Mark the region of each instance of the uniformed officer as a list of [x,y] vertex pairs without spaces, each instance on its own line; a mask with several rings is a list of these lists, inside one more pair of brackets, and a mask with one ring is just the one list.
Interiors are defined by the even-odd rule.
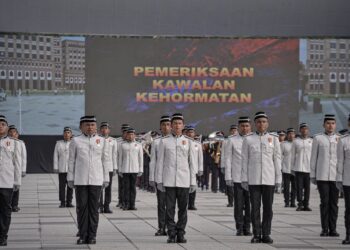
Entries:
[[126,139],[120,145],[118,156],[118,167],[119,165],[118,174],[122,177],[123,183],[124,195],[123,193],[124,202],[123,210],[137,210],[135,206],[136,190],[136,179],[142,175],[143,171],[143,151],[142,144],[135,140],[135,131],[133,128],[129,128],[126,133]]
[[110,125],[106,122],[102,122],[100,125],[100,135],[105,138],[107,150],[108,150],[108,157],[105,161],[105,167],[107,167],[109,172],[109,185],[104,190],[105,195],[103,200],[103,191],[102,189],[100,200],[100,212],[103,213],[113,213],[109,206],[111,202],[112,184],[113,178],[116,174],[118,168],[117,165],[117,143],[116,139],[110,136]]
[[285,141],[286,137],[286,132],[284,130],[280,130],[278,131],[277,132],[278,138],[280,143],[284,141]]
[[[195,134],[195,129],[193,126],[189,125],[186,128],[186,136],[192,139],[193,139],[194,152],[194,156],[193,163],[195,164],[197,176],[202,176],[203,174],[203,155],[202,146],[200,142],[196,140],[195,141],[196,132]],[[193,192],[189,194],[189,199],[188,210],[197,210],[195,203],[196,195],[196,191]]]
[[284,197],[285,207],[296,207],[295,201],[296,195],[296,191],[294,173],[291,169],[291,155],[293,142],[295,138],[295,129],[293,128],[288,128],[287,131],[286,140],[282,142],[281,143],[282,168],[283,185],[283,189]]
[[20,146],[19,142],[15,139],[8,137],[8,123],[5,116],[0,115],[0,167],[1,171],[0,178],[0,246],[7,246],[8,231],[10,226],[11,218],[11,202],[13,191],[18,191],[21,184],[21,175],[22,171],[21,166],[21,159]]
[[339,235],[336,230],[336,226],[338,214],[338,203],[339,191],[336,186],[336,176],[337,154],[337,144],[340,137],[335,133],[336,125],[336,120],[334,115],[330,114],[326,114],[324,118],[324,133],[316,134],[313,140],[311,155],[311,168],[310,177],[313,184],[317,185],[321,201],[320,207],[322,231],[320,235],[322,237],[329,236],[338,237]]
[[300,137],[297,138],[293,141],[291,157],[291,168],[295,175],[296,186],[298,206],[296,211],[313,211],[309,206],[310,188],[310,163],[312,143],[312,138],[309,137],[309,126],[305,123],[301,123],[299,126]]
[[60,208],[69,207],[74,207],[72,204],[73,193],[73,189],[68,186],[66,192],[67,178],[68,165],[69,155],[69,147],[71,142],[72,136],[72,131],[70,127],[64,127],[63,132],[63,139],[56,142],[54,153],[54,162],[53,166],[55,174],[58,173],[59,183],[59,192]]
[[[277,136],[273,133],[266,132],[269,124],[267,115],[263,112],[256,112],[254,119],[256,130],[256,132],[244,138],[242,146],[242,174],[241,178],[242,182],[242,186],[245,190],[249,190],[252,209],[251,217],[252,221],[254,235],[251,241],[253,243],[259,243],[261,242],[270,244],[274,243],[270,236],[271,232],[271,225],[273,214],[272,207],[274,196],[274,192],[275,186],[280,187],[282,179],[281,176],[281,157],[280,144]],[[263,204],[263,218],[261,223],[260,215],[261,199]]]
[[[151,186],[156,187],[157,183],[155,181],[157,171],[156,168],[158,159],[160,139],[165,136],[168,136],[171,132],[171,120],[170,116],[165,115],[160,118],[160,129],[162,137],[156,137],[153,141],[151,145],[151,152],[150,171],[149,180]],[[157,204],[158,226],[158,230],[155,234],[155,236],[166,236],[166,197],[165,193],[158,189],[156,190],[157,200]]]
[[[342,243],[349,245],[350,243],[350,137],[349,133],[348,133],[341,137],[338,144],[337,153],[337,175],[336,179],[337,183],[337,186],[340,191],[344,193],[345,209],[345,222],[344,222],[346,230],[346,236]],[[349,128],[350,126],[350,116],[349,114],[348,123]]]
[[[17,129],[14,125],[10,125],[9,127],[8,134],[11,138],[16,139],[20,145],[20,149],[21,159],[20,163],[21,163],[22,174],[22,178],[25,177],[26,173],[27,163],[27,154],[26,147],[24,141],[17,139],[19,138],[19,134]],[[19,197],[19,190],[13,192],[12,201],[12,212],[17,212],[21,209],[18,207]]]
[[106,145],[105,139],[97,134],[97,124],[95,116],[83,116],[80,120],[80,126],[82,134],[72,139],[69,149],[69,158],[67,179],[69,187],[71,188],[75,187],[77,208],[77,217],[79,232],[79,239],[77,240],[77,244],[96,244],[96,236],[99,218],[98,207],[99,209],[99,199],[102,188],[106,188],[109,184],[109,172],[107,167],[105,167],[105,159],[108,159],[108,151]]
[[[115,206],[118,207],[121,209],[123,209],[123,195],[124,191],[123,186],[123,182],[122,178],[120,174],[118,174],[118,204]],[[126,135],[128,133],[126,133],[130,126],[129,124],[122,124],[121,127],[122,136],[117,138],[117,147],[119,150],[121,142],[125,141]],[[118,153],[119,155],[119,151],[117,151]],[[120,172],[118,171],[117,171],[118,173]],[[118,159],[118,154],[117,157]]]
[[[230,138],[238,134],[237,125],[235,124],[233,125],[231,125],[230,128],[229,132],[230,132],[229,136],[222,142],[221,157],[220,161],[221,163],[221,171],[225,172],[224,173],[224,175],[227,171],[227,169],[225,169],[229,166],[226,166],[227,157],[230,157],[230,155],[226,155],[226,145],[227,145]],[[225,176],[226,188],[226,193],[228,200],[227,208],[228,207],[233,207],[234,194],[233,193],[233,183],[229,182],[226,181],[226,177]]]
[[233,187],[234,201],[234,215],[237,233],[236,231],[236,236],[244,236],[252,235],[250,229],[251,218],[250,217],[250,207],[249,192],[243,189],[241,185],[242,161],[242,146],[243,140],[245,136],[251,135],[251,130],[250,117],[243,116],[238,119],[239,126],[238,127],[239,130],[237,135],[229,136],[226,142],[225,151],[226,159],[225,166],[226,164],[225,178],[227,186]]
[[[168,243],[185,243],[188,241],[184,238],[187,221],[187,208],[189,197],[189,192],[194,192],[196,189],[196,168],[193,162],[194,156],[194,147],[192,139],[181,134],[184,127],[184,119],[182,114],[176,113],[172,115],[171,124],[173,134],[163,137],[160,141],[158,157],[156,170],[157,170],[156,176],[157,188],[161,191],[166,191],[166,213],[168,232]],[[176,202],[178,205],[178,223],[174,222]]]

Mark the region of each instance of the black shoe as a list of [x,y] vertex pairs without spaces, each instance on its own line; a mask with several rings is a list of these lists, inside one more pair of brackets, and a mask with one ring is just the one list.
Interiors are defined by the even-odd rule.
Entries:
[[285,207],[289,207],[289,203],[288,205],[286,202]]
[[7,246],[7,238],[5,237],[6,238],[1,238],[0,241],[0,246]]
[[64,208],[65,207],[65,203],[63,202],[62,201],[59,207],[60,208]]
[[121,205],[121,203],[119,201],[117,205],[116,206],[116,207],[120,207]]
[[187,239],[183,236],[185,235],[180,234],[182,235],[177,235],[176,242],[179,243],[187,243]]
[[292,203],[290,206],[290,207],[295,208],[296,206],[297,205]]
[[77,243],[78,245],[87,244],[87,241],[85,239],[79,238],[77,241]]
[[79,231],[76,233],[76,237],[79,237],[80,236],[80,232]]
[[17,212],[21,209],[18,207],[13,207],[12,210],[12,212]]
[[110,213],[110,214],[114,212],[111,210],[110,210],[109,206],[105,206],[104,209],[104,213]]
[[335,230],[333,230],[329,232],[329,236],[332,237],[339,237],[339,233]]
[[188,210],[197,210],[197,208],[193,206],[194,207],[189,207]]
[[88,240],[88,244],[96,244],[96,238],[93,238]]
[[250,236],[253,234],[249,231],[251,230],[244,230],[243,232],[244,236]]
[[124,211],[128,210],[128,206],[123,206],[122,209]]
[[135,207],[129,207],[128,210],[136,211],[138,209]]
[[329,235],[328,230],[322,230],[321,235],[320,233],[320,237],[328,237]]
[[227,207],[233,207],[233,204],[228,204]]
[[104,211],[103,207],[99,207],[99,211],[98,209],[99,213],[104,213]]
[[263,236],[261,242],[262,240],[262,243],[268,244],[272,244],[273,242],[272,238],[271,237],[267,235],[268,236]]
[[167,243],[175,243],[176,241],[176,240],[175,236],[169,236],[167,240]]
[[255,234],[251,240],[251,243],[261,243],[261,236],[259,235],[256,236]]
[[244,234],[242,230],[237,230],[236,235],[237,236],[244,236]]
[[296,210],[297,211],[304,211],[304,208],[302,206],[298,206]]
[[167,234],[166,233],[163,229],[159,229],[155,234],[155,236],[166,236]]
[[66,206],[67,207],[73,208],[75,206],[71,203],[67,203]]
[[304,209],[302,210],[307,211],[311,211],[313,210],[309,207],[304,207]]
[[350,235],[345,236],[347,237],[342,241],[342,244],[347,245],[349,245],[350,243]]

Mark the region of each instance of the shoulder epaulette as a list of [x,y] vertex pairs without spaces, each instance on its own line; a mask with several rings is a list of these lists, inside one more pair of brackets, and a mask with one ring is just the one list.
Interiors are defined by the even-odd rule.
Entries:
[[345,134],[343,135],[340,136],[341,139],[349,136],[350,134]]
[[278,137],[278,134],[274,132],[269,132],[269,136],[270,135],[277,137]]
[[160,139],[163,139],[171,137],[169,136],[171,135],[167,135],[162,137],[158,138]]
[[194,141],[194,139],[185,135],[184,136],[184,137],[191,140],[192,141]]

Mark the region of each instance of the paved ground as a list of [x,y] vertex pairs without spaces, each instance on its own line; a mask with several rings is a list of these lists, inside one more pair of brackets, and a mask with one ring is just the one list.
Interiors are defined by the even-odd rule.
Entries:
[[340,200],[339,208],[338,230],[342,237],[337,238],[319,238],[320,224],[318,207],[319,203],[318,192],[312,186],[311,205],[313,212],[297,212],[291,208],[284,208],[282,195],[275,195],[274,214],[272,236],[275,242],[272,246],[261,244],[250,244],[250,237],[236,237],[233,227],[233,209],[226,207],[227,200],[224,194],[198,191],[197,202],[198,211],[189,212],[189,217],[186,236],[188,240],[188,244],[166,244],[166,237],[154,237],[157,225],[155,194],[138,191],[137,196],[137,211],[122,211],[115,207],[116,203],[116,181],[113,186],[113,206],[114,214],[101,214],[96,245],[76,245],[76,215],[75,208],[58,208],[58,184],[57,175],[43,174],[31,174],[24,178],[20,196],[20,203],[21,211],[13,214],[9,236],[8,247],[3,249],[155,249],[236,249],[346,249],[341,243],[344,237],[344,200]]

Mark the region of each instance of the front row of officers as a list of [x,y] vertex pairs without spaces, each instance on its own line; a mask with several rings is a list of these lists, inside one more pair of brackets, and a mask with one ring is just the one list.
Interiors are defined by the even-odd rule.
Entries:
[[[348,134],[341,137],[335,133],[336,123],[334,115],[324,115],[324,133],[317,134],[313,139],[309,137],[308,124],[302,123],[299,127],[300,137],[295,139],[295,132],[292,128],[287,131],[287,140],[281,144],[277,134],[268,132],[269,121],[265,112],[259,112],[254,115],[255,132],[251,133],[251,122],[249,117],[239,117],[238,135],[229,136],[222,144],[222,163],[225,169],[226,184],[234,189],[234,216],[238,235],[251,235],[250,224],[252,224],[253,234],[252,243],[273,243],[271,236],[271,225],[273,213],[272,207],[276,188],[280,189],[283,179],[285,198],[285,205],[294,207],[294,198],[290,196],[289,187],[295,178],[298,205],[297,211],[310,211],[309,202],[310,182],[317,185],[321,200],[320,210],[322,231],[320,236],[339,236],[336,230],[339,191],[344,192],[346,237],[342,244],[350,244],[350,138]],[[135,210],[135,200],[136,192],[135,185],[136,177],[143,174],[143,160],[142,145],[135,141],[135,130],[125,125],[123,129],[123,137],[117,140],[109,137],[109,124],[101,123],[101,135],[97,135],[97,125],[95,116],[83,116],[80,121],[81,135],[71,138],[70,128],[65,128],[63,141],[57,143],[55,151],[55,170],[60,173],[60,195],[61,207],[72,206],[72,189],[75,188],[79,234],[78,244],[95,244],[99,215],[99,209],[111,213],[109,206],[111,199],[111,182],[114,174],[118,174],[119,188],[119,206],[125,210]],[[196,177],[203,173],[203,157],[201,144],[195,141],[191,135],[187,136],[183,135],[184,119],[180,113],[161,117],[160,126],[162,137],[155,139],[151,144],[150,183],[157,188],[158,216],[159,229],[155,235],[168,235],[168,243],[186,243],[185,232],[187,221],[187,210],[189,206],[189,197],[194,195],[197,184]],[[1,158],[0,192],[1,226],[0,237],[2,246],[6,243],[8,229],[10,224],[12,193],[21,185],[21,154],[18,140],[7,137],[8,128],[6,118],[0,116]],[[176,203],[178,207],[178,219],[175,223]],[[60,158],[68,151],[68,159]]]

